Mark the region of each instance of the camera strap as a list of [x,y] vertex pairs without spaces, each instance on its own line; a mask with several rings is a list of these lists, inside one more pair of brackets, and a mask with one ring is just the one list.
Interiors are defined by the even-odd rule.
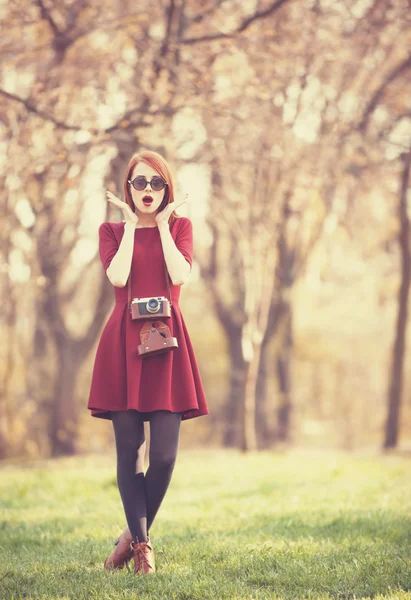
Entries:
[[[171,292],[170,293],[169,277],[166,265],[166,263],[164,260],[164,265],[165,275],[167,286],[169,299],[170,307],[172,307]],[[131,269],[130,267],[130,272],[128,280],[128,305],[130,312],[131,310]]]

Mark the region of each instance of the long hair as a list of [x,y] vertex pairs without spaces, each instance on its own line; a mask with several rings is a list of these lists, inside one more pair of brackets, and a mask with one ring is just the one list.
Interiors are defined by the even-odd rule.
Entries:
[[[168,184],[165,188],[164,198],[156,212],[161,212],[169,203],[174,201],[174,185],[170,168],[167,162],[161,155],[156,152],[148,150],[142,150],[131,157],[126,170],[123,182],[123,188],[125,200],[133,212],[135,212],[135,206],[131,196],[130,185],[127,181],[131,178],[131,174],[136,164],[140,162],[144,162],[154,169]],[[179,216],[173,211],[168,219],[170,227]]]

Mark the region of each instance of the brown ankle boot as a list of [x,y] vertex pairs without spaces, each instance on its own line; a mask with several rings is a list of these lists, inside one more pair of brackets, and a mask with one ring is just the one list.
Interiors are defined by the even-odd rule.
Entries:
[[[111,571],[123,569],[124,564],[129,572],[130,570],[128,563],[133,557],[133,550],[131,546],[132,536],[128,527],[128,525],[119,537],[115,541],[114,543],[116,547],[110,556],[104,561],[104,569]],[[147,535],[149,542],[150,540],[148,531]]]
[[110,556],[104,561],[104,569],[111,571],[122,569],[125,564],[129,571],[128,563],[133,557],[133,553],[130,546],[132,539],[128,526],[117,539],[114,543],[115,544],[115,548]]
[[147,542],[136,542],[132,541],[130,547],[132,548],[134,561],[134,573],[137,575],[149,574],[155,572],[155,561],[154,552],[149,537]]

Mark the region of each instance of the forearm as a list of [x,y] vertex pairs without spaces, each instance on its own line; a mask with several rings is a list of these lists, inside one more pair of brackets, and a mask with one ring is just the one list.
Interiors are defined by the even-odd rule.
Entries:
[[134,224],[130,222],[126,222],[124,226],[124,233],[118,250],[111,262],[106,272],[109,279],[114,286],[119,287],[124,287],[127,281],[130,272],[134,243],[134,236],[135,228]]
[[168,271],[173,285],[183,285],[187,280],[191,271],[191,266],[190,264],[176,246],[170,231],[168,223],[163,224],[159,229],[164,256]]

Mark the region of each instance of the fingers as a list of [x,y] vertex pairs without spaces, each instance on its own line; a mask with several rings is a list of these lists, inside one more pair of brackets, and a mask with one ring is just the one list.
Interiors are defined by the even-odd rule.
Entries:
[[177,204],[174,206],[173,210],[175,210],[181,206],[187,201],[184,200],[182,201],[181,201]]
[[112,200],[110,201],[117,200],[118,200],[114,194],[108,190],[106,190],[106,194],[107,200]]
[[178,201],[173,201],[175,202],[171,204],[175,204],[174,209],[177,208],[188,201],[188,194],[187,192],[184,196],[184,198]]
[[126,218],[131,216],[132,212],[129,206],[126,202],[124,202],[118,198],[111,192],[108,190],[106,190],[106,194],[107,200],[113,203],[113,204],[121,209],[126,217]]
[[125,203],[118,198],[111,192],[108,190],[106,190],[106,199],[111,202],[117,206],[121,208],[123,207]]

